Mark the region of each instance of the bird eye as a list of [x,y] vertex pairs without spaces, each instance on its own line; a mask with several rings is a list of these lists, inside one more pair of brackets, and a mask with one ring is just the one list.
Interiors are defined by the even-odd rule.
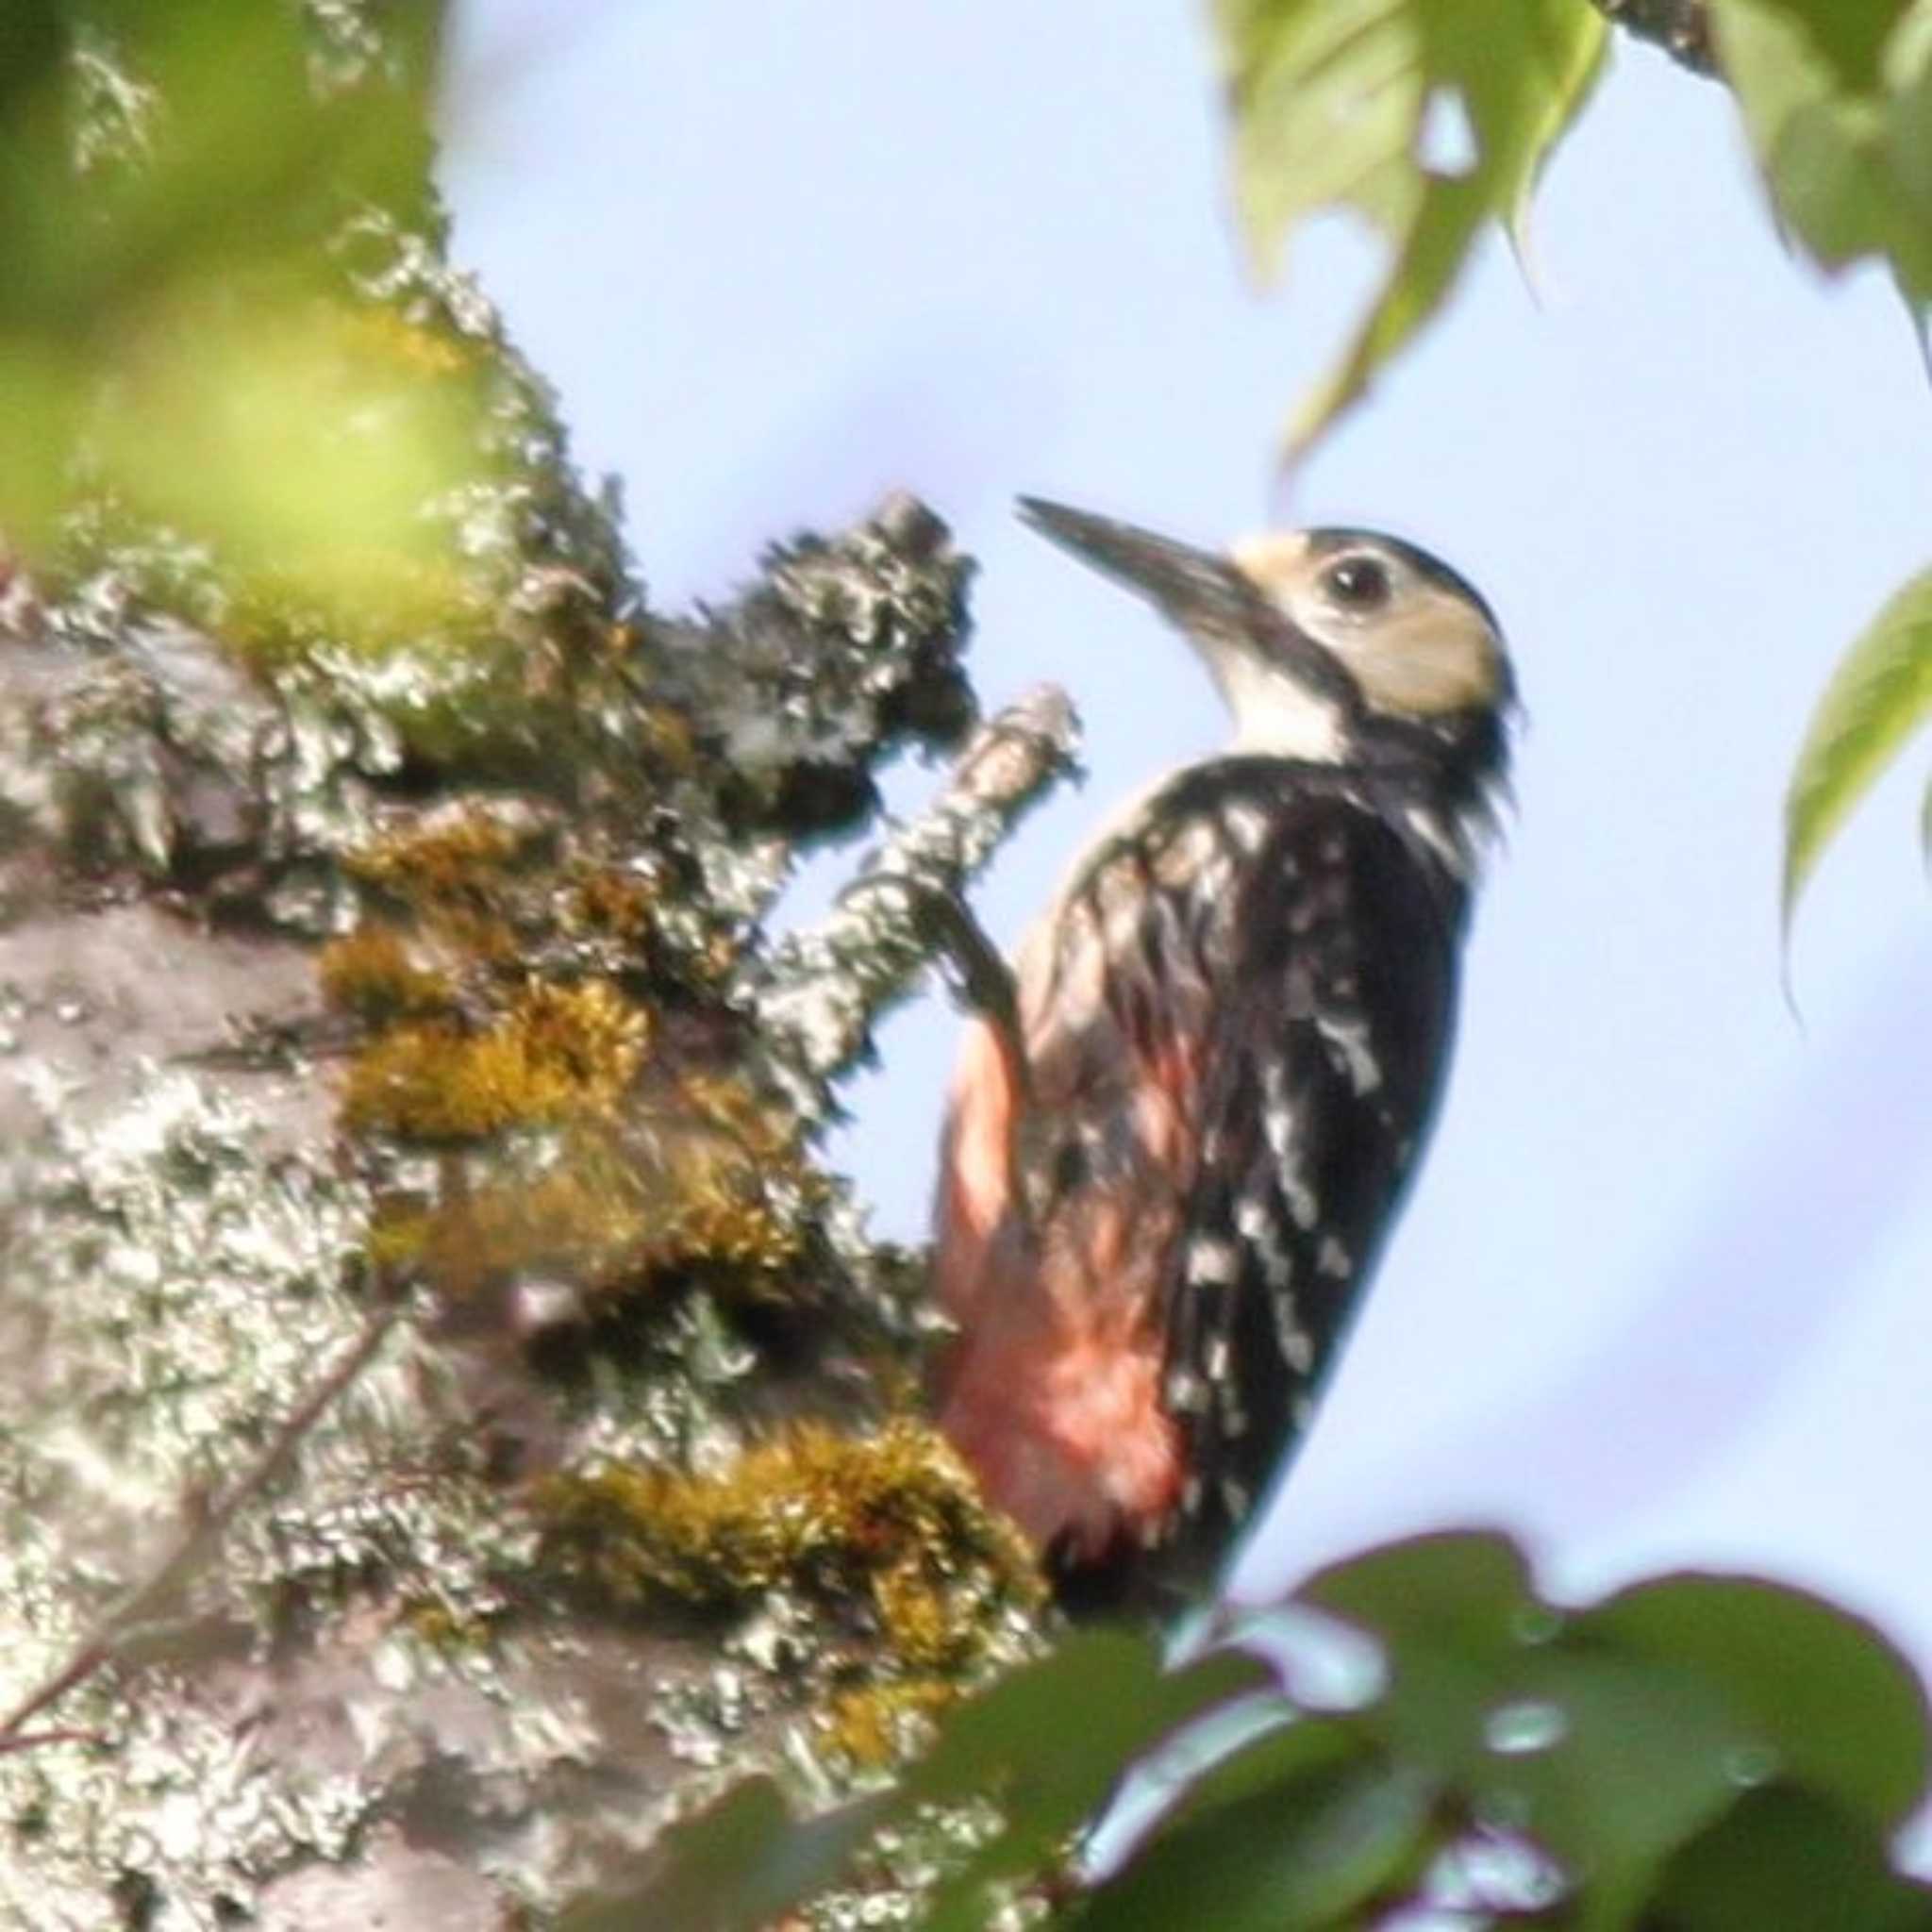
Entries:
[[1350,555],[1336,560],[1323,574],[1323,586],[1336,602],[1351,609],[1364,611],[1380,608],[1388,602],[1393,589],[1388,568],[1377,558],[1363,555]]

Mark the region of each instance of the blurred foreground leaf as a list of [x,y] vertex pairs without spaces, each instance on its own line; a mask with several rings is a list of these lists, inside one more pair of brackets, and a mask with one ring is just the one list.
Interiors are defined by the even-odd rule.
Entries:
[[1184,1924],[1208,1925],[1220,1932],[1289,1932],[1358,1923],[1361,1908],[1419,1876],[1430,1839],[1427,1786],[1411,1773],[1367,1757],[1308,1772],[1208,1811],[1182,1829],[1164,1835],[1113,1882],[1092,1893],[1072,1922],[1083,1932],[1159,1932]]
[[739,1786],[709,1808],[677,1828],[667,1863],[639,1888],[580,1900],[562,1915],[558,1932],[624,1932],[645,1924],[679,1928],[679,1932],[750,1932],[768,1924],[791,1904],[827,1887],[881,1821],[885,1800],[867,1799],[808,1822],[793,1819],[775,1783],[760,1776]]
[[1675,1932],[1771,1932],[1788,1926],[1807,1932],[1924,1932],[1932,1925],[1932,1893],[1890,1869],[1882,1842],[1828,1803],[1800,1790],[1780,1786],[1750,1793],[1714,1828],[1674,1858],[1657,1890],[1657,1922]]
[[1303,404],[1290,433],[1290,456],[1299,456],[1347,408],[1446,300],[1484,227],[1494,221],[1522,232],[1525,208],[1543,165],[1584,105],[1601,70],[1607,27],[1587,0],[1515,0],[1505,8],[1481,0],[1217,0],[1215,10],[1232,127],[1234,193],[1256,270],[1274,276],[1294,229],[1322,213],[1354,211],[1381,232],[1391,253],[1382,282],[1336,367]]
[[[1922,326],[1932,293],[1932,9],[1912,0],[1709,0],[1720,65],[1739,100],[1765,185],[1788,238],[1828,273],[1864,261],[1883,263]],[[1782,907],[1786,925],[1826,842],[1902,743],[1932,709],[1932,573],[1908,582],[1841,659],[1814,713],[1788,791]]]
[[1787,924],[1826,843],[1907,739],[1932,716],[1932,570],[1917,575],[1893,596],[1839,662],[1814,711],[1788,789],[1782,902]]
[[9,426],[0,456],[0,534],[28,559],[52,547],[77,494],[116,501],[131,512],[320,591],[349,591],[371,558],[391,576],[403,557],[423,564],[449,535],[423,511],[464,486],[483,438],[461,341],[387,306],[379,276],[406,226],[435,225],[429,110],[442,7],[420,0],[385,9],[383,38],[359,56],[357,36],[280,0],[181,0],[168,7],[97,1],[9,8],[0,44],[0,384]]
[[1569,1871],[1591,1875],[1578,1924],[1615,1924],[1676,1843],[1719,1813],[1734,1791],[1725,1765],[1752,1738],[1716,1689],[1667,1657],[1639,1658],[1578,1638],[1534,1592],[1521,1553],[1499,1537],[1444,1536],[1394,1545],[1312,1579],[1307,1598],[1382,1641],[1391,1673],[1387,1696],[1361,1719],[1400,1758],[1424,1770],[1487,1827],[1527,1835]]
[[152,518],[198,534],[215,534],[238,567],[305,579],[317,591],[344,587],[374,558],[428,560],[440,544],[439,524],[424,512],[463,479],[472,452],[477,395],[464,345],[386,312],[272,288],[238,300],[192,298],[169,314],[150,313],[141,340],[125,343],[110,403],[92,420],[90,452],[124,498]]
[[[1924,1693],[1907,1662],[1869,1627],[1810,1596],[1752,1580],[1687,1574],[1634,1587],[1591,1608],[1566,1612],[1539,1596],[1521,1551],[1501,1536],[1448,1534],[1391,1545],[1318,1574],[1293,1600],[1371,1638],[1386,1665],[1381,1689],[1341,1710],[1301,1712],[1283,1695],[1280,1717],[1199,1776],[1125,1865],[1077,1894],[1068,1908],[1081,1932],[1141,1932],[1186,1922],[1226,1927],[1354,1928],[1397,1923],[1418,1907],[1544,1918],[1590,1932],[1668,1926],[1674,1932],[1774,1927],[1912,1928],[1928,1924],[1932,1895],[1893,1869],[1889,1835],[1925,1797],[1928,1731]],[[782,1880],[820,1882],[874,1824],[904,1826],[917,1809],[988,1802],[1005,1816],[931,1892],[922,1924],[961,1932],[990,1924],[989,1883],[1048,1870],[1130,1761],[1185,1725],[1257,1695],[1252,1668],[1217,1676],[1215,1660],[1163,1679],[1144,1641],[1084,1634],[960,1709],[891,1798],[790,1826],[765,1787],[673,1835],[668,1892],[637,1895],[640,1914],[700,1896],[697,1874],[717,1872],[722,1900],[774,1910]],[[689,1922],[731,1932],[756,1920],[713,1912]],[[1475,1910],[1460,1873],[1488,1868]]]
[[1746,1719],[1782,1777],[1796,1780],[1883,1833],[1901,1827],[1923,1797],[1932,1767],[1925,1692],[1912,1666],[1870,1626],[1821,1600],[1791,1590],[1740,1578],[1687,1574],[1636,1585],[1574,1621],[1572,1635],[1692,1670]]
[[1885,262],[1908,303],[1918,308],[1932,299],[1932,13],[1909,0],[1710,0],[1721,66],[1738,97],[1766,185],[1788,232],[1820,266],[1835,271],[1866,258]]
[[999,1805],[1008,1824],[940,1887],[927,1924],[959,1932],[985,1923],[984,1888],[1000,1879],[1024,1875],[1049,1861],[1100,1806],[1125,1767],[1174,1731],[1257,1684],[1260,1667],[1241,1656],[1218,1655],[1177,1673],[1163,1674],[1154,1639],[1098,1630],[1072,1638],[1050,1657],[1018,1671],[964,1708],[946,1726],[932,1755],[908,1776],[908,1796],[942,1805],[990,1798]]
[[635,1891],[586,1902],[564,1919],[566,1932],[603,1932],[603,1927],[643,1923],[687,1925],[703,1932],[755,1932],[785,1907],[827,1887],[872,1832],[932,1807],[997,1804],[1005,1821],[954,1866],[928,1900],[927,1926],[978,1927],[987,1921],[986,1887],[1002,1878],[1030,1874],[1051,1860],[1103,1801],[1121,1770],[1170,1731],[1256,1685],[1260,1669],[1244,1657],[1220,1656],[1177,1674],[1163,1674],[1153,1638],[1097,1630],[1072,1638],[1052,1656],[1020,1668],[953,1713],[927,1757],[907,1772],[897,1790],[805,1821],[791,1821],[770,1780],[755,1780],[669,1834],[662,1859]]

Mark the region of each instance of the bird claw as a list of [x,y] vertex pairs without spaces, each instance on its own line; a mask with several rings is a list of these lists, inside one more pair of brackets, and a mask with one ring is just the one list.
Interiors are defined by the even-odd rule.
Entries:
[[994,1041],[1014,1102],[1011,1111],[1007,1156],[1010,1199],[1021,1224],[1030,1233],[1042,1205],[1033,1197],[1043,1183],[1031,1163],[1021,1159],[1021,1138],[1034,1115],[1033,1086],[1021,1019],[1017,982],[1011,967],[960,894],[919,880],[890,874],[877,874],[854,880],[840,896],[845,902],[864,892],[891,890],[900,894],[915,931],[930,949],[958,1002],[985,1022]]
[[995,941],[981,925],[960,894],[921,880],[889,874],[879,874],[857,878],[839,895],[842,904],[873,892],[893,892],[904,902],[915,931],[947,972],[952,991],[965,1008],[986,1019],[1002,1035],[1002,1046],[1023,1064],[1017,988],[1014,975]]

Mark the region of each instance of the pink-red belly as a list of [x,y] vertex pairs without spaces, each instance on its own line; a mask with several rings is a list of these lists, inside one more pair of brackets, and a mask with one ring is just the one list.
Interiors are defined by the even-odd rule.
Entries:
[[1013,1351],[979,1345],[960,1367],[940,1418],[941,1426],[974,1468],[990,1501],[1014,1518],[1043,1549],[1059,1543],[1074,1560],[1096,1560],[1122,1541],[1151,1541],[1178,1504],[1182,1480],[1179,1436],[1161,1405],[1161,1354],[1150,1336],[1129,1342],[1091,1333],[1061,1338],[1048,1350]]

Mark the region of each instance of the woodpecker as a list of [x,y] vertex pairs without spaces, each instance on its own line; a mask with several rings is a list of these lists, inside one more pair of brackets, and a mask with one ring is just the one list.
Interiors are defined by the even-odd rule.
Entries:
[[936,1207],[935,1292],[954,1329],[935,1367],[937,1418],[992,1501],[1028,1531],[1073,1607],[1175,1607],[1209,1586],[1269,1483],[1293,1452],[1379,1257],[1433,1122],[1449,1054],[1470,896],[1505,788],[1514,682],[1493,611],[1462,576],[1408,541],[1354,527],[1273,532],[1216,555],[1062,505],[1023,497],[1020,514],[1037,531],[1151,602],[1186,637],[1218,686],[1235,727],[1226,750],[1167,774],[1131,800],[1081,853],[1016,958],[1008,1012],[969,1019],[950,1095]]

